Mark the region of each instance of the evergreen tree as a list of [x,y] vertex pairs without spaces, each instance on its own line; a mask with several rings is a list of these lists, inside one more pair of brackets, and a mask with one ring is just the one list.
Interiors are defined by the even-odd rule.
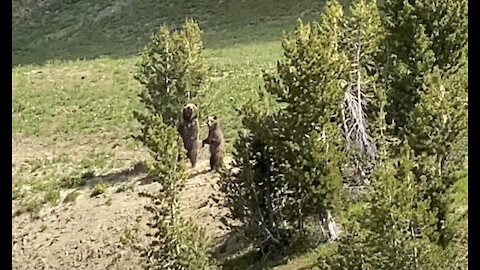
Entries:
[[[270,115],[258,107],[247,106],[243,111],[243,123],[248,132],[241,135],[235,147],[235,165],[240,169],[227,176],[224,182],[224,189],[234,216],[247,224],[250,230],[248,234],[258,247],[273,246],[280,249],[306,233],[304,225],[308,219],[326,219],[340,210],[343,187],[342,167],[348,162],[347,158],[357,151],[361,155],[374,154],[376,147],[376,138],[371,138],[371,134],[380,135],[386,124],[380,120],[385,116],[379,112],[386,100],[374,71],[379,44],[383,40],[380,17],[375,4],[359,1],[352,7],[352,16],[345,16],[341,5],[335,1],[329,1],[320,21],[309,24],[299,23],[292,35],[285,35],[283,40],[284,58],[278,62],[276,72],[264,74],[265,90],[285,107]],[[330,236],[337,236],[338,230],[330,225]],[[348,150],[347,143],[356,146]],[[369,120],[372,124],[372,131],[368,125]]]
[[176,129],[177,122],[184,105],[191,100],[196,98],[204,78],[201,53],[202,48],[201,31],[193,20],[187,20],[181,30],[171,33],[166,26],[162,26],[159,32],[152,37],[152,41],[145,48],[138,72],[135,77],[144,87],[139,96],[146,109],[141,112],[136,112],[135,115],[141,126],[141,132],[134,137],[139,140],[147,147],[152,158],[149,164],[149,174],[156,181],[161,182],[161,188],[158,192],[141,194],[151,199],[151,204],[145,208],[153,215],[148,225],[150,229],[146,234],[150,241],[148,246],[143,249],[141,254],[145,259],[144,269],[170,269],[174,270],[199,269],[211,269],[215,268],[209,255],[208,247],[208,239],[201,228],[196,227],[192,220],[186,220],[180,215],[178,207],[180,194],[187,178],[185,167],[185,152],[182,141]]
[[436,225],[437,221],[435,212],[431,211],[429,198],[425,198],[424,194],[428,186],[426,177],[422,177],[418,180],[413,172],[417,162],[415,155],[406,142],[401,148],[399,157],[384,157],[373,173],[372,181],[367,191],[365,209],[354,217],[355,218],[346,228],[335,255],[329,258],[321,258],[320,263],[321,269],[355,270],[366,269],[404,270],[411,269],[452,269],[452,263],[445,250],[434,241],[438,236]]
[[417,0],[413,1],[395,0],[386,0],[382,6],[385,15],[384,24],[388,33],[384,59],[388,64],[386,71],[390,84],[389,97],[391,101],[389,111],[390,119],[395,121],[399,128],[408,129],[411,117],[410,113],[416,104],[420,103],[420,95],[423,91],[424,76],[430,73],[436,68],[449,75],[456,73],[458,69],[467,64],[468,28],[468,5],[466,0],[455,1],[449,0]]
[[202,32],[197,23],[190,19],[187,19],[183,27],[178,31],[171,32],[165,24],[160,28],[159,32],[153,35],[151,40],[147,45],[142,54],[142,59],[139,65],[139,69],[135,77],[143,86],[142,90],[139,95],[140,100],[145,106],[147,112],[136,112],[137,118],[142,123],[143,118],[153,115],[162,115],[165,122],[169,125],[177,125],[183,106],[189,102],[195,101],[201,91],[205,78],[205,70],[203,64],[204,59],[201,53],[203,49],[202,36]]
[[183,144],[175,128],[167,125],[162,121],[161,116],[155,116],[157,127],[146,131],[150,139],[150,152],[153,158],[149,173],[161,183],[161,191],[154,193],[142,193],[142,195],[151,199],[151,204],[145,207],[153,215],[148,225],[151,229],[146,234],[150,240],[149,245],[142,250],[141,256],[146,257],[144,269],[170,269],[174,270],[201,269],[214,269],[214,265],[211,260],[209,252],[209,242],[203,229],[198,227],[190,220],[185,220],[179,213],[178,207],[180,194],[187,178],[185,171],[185,154],[183,150]]
[[[305,220],[312,215],[317,217],[325,210],[334,210],[337,206],[342,186],[340,167],[342,157],[341,152],[341,134],[337,124],[329,122],[336,115],[340,115],[340,110],[343,92],[335,78],[340,67],[346,60],[344,56],[333,53],[332,41],[336,36],[329,35],[318,25],[304,24],[300,22],[292,36],[285,36],[282,43],[284,50],[284,58],[278,62],[276,73],[265,73],[264,77],[266,93],[274,95],[286,107],[270,116],[260,109],[247,106],[243,111],[243,123],[248,132],[241,134],[235,146],[234,161],[239,170],[226,175],[223,188],[234,217],[247,224],[248,235],[255,245],[266,252],[287,247],[297,237],[305,233],[304,226]],[[332,6],[332,17],[338,18],[343,16],[337,6]],[[327,20],[336,18],[325,18],[325,27],[329,27]]]
[[[364,171],[364,178],[372,180],[372,186],[368,187],[367,219],[348,225],[347,234],[340,245],[342,255],[335,260],[337,269],[439,269],[453,264],[446,247],[453,238],[446,216],[450,209],[446,193],[459,179],[455,173],[465,165],[465,149],[461,143],[466,143],[467,123],[467,62],[466,1],[406,1],[386,0],[383,6],[385,15],[381,17],[375,1],[358,1],[353,2],[350,15],[344,15],[341,5],[334,1],[328,2],[320,21],[309,24],[299,23],[293,34],[283,38],[284,58],[278,62],[276,72],[264,74],[265,90],[285,106],[273,115],[252,106],[243,109],[243,122],[247,130],[236,144],[234,158],[240,170],[227,174],[224,187],[234,216],[244,222],[251,230],[249,234],[257,246],[281,246],[289,243],[304,232],[305,220],[332,211],[336,214],[341,207],[342,182],[348,182],[350,177],[342,167],[356,165]],[[401,149],[391,142],[404,140],[409,143]],[[402,194],[394,198],[390,194]],[[363,261],[358,268],[357,261]]]
[[446,231],[446,213],[449,207],[446,197],[447,190],[457,181],[456,171],[461,170],[466,163],[467,123],[467,76],[468,16],[467,1],[456,1],[444,0],[440,1],[426,0],[407,1],[395,0],[386,0],[383,6],[385,13],[384,24],[388,32],[384,56],[385,63],[384,76],[386,80],[389,100],[388,113],[389,121],[394,121],[397,128],[393,135],[399,137],[407,136],[410,145],[418,155],[424,156],[423,160],[430,160],[428,164],[419,164],[415,174],[429,177],[429,188],[426,196],[432,197],[431,206],[437,213],[438,220],[437,229],[443,232],[439,240],[445,247],[450,240]]
[[[384,125],[380,125],[390,133],[378,141],[383,145],[382,155],[385,159],[377,166],[367,193],[367,205],[365,211],[345,227],[346,232],[338,245],[337,256],[322,260],[323,269],[466,269],[464,228],[459,230],[458,223],[447,218],[453,210],[447,191],[460,180],[458,173],[465,165],[467,122],[467,27],[466,1],[387,1],[383,4],[385,15],[382,19],[386,30],[386,37],[377,60],[377,71],[381,72],[389,102],[386,115],[396,129],[391,129]],[[388,143],[387,137],[407,138],[408,145],[398,148]]]
[[460,180],[448,191],[448,199],[451,206],[447,214],[447,224],[449,225],[452,240],[448,248],[449,254],[452,258],[453,264],[453,269],[464,270],[468,269],[468,170],[464,170],[458,173]]

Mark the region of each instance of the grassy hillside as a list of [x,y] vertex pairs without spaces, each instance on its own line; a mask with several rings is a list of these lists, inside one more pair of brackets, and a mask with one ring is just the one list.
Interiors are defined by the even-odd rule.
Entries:
[[292,29],[297,18],[310,19],[318,15],[323,5],[323,0],[309,1],[305,0],[295,1],[283,0],[273,1],[269,0],[265,1],[245,0],[240,1],[224,0],[183,0],[179,1],[167,0],[160,1],[144,0],[113,0],[45,0],[41,1],[21,0],[13,2],[13,32],[12,41],[13,47],[12,56],[14,65],[35,63],[40,64],[52,59],[63,59],[92,58],[102,55],[121,58],[137,54],[143,47],[150,36],[163,23],[174,26],[179,26],[187,16],[197,19],[205,31],[205,47],[214,49],[256,43],[277,41],[283,30]]
[[[12,56],[14,65],[23,64],[12,70],[12,132],[14,140],[14,179],[22,179],[14,183],[15,198],[31,198],[24,194],[47,190],[59,190],[60,180],[66,177],[75,177],[94,170],[97,174],[121,168],[131,163],[120,162],[115,153],[134,153],[141,150],[128,138],[136,128],[132,113],[139,105],[136,95],[139,85],[133,78],[139,52],[147,42],[150,35],[163,23],[174,26],[182,23],[187,15],[199,20],[205,32],[206,57],[211,81],[212,95],[206,104],[202,104],[204,112],[221,114],[228,142],[234,137],[240,123],[233,109],[234,104],[239,105],[255,95],[256,90],[262,85],[261,71],[274,66],[275,62],[281,55],[280,39],[283,30],[293,29],[297,18],[310,19],[319,15],[323,1],[238,1],[118,1],[94,0],[74,1],[47,0],[41,1],[24,0],[13,2],[13,47]],[[76,144],[95,151],[75,151]],[[37,152],[46,151],[52,155],[43,155]],[[74,60],[78,58],[92,58],[88,60]],[[33,183],[33,188],[22,187]]]
[[[281,54],[280,39],[283,30],[293,29],[297,18],[311,19],[318,16],[324,1],[255,1],[251,0],[237,1],[139,1],[47,0],[39,1],[25,0],[13,2],[13,47],[12,56],[14,65],[23,65],[12,70],[12,132],[14,140],[14,179],[23,179],[14,183],[15,198],[30,198],[27,194],[48,189],[57,190],[60,179],[77,176],[93,170],[98,173],[116,169],[126,165],[119,161],[113,152],[139,152],[138,146],[128,139],[136,125],[131,112],[139,106],[136,96],[139,85],[133,78],[139,52],[147,42],[150,35],[163,23],[174,26],[182,24],[187,15],[199,20],[205,32],[205,54],[211,83],[212,95],[201,110],[206,113],[214,113],[222,115],[228,142],[232,139],[241,124],[233,109],[255,95],[262,83],[261,70],[272,68]],[[75,144],[95,151],[76,151]],[[22,186],[28,183],[36,183],[30,189]],[[48,167],[75,168],[55,170]],[[51,156],[36,152],[52,152]],[[91,168],[81,164],[91,164]],[[92,58],[83,60],[77,58]]]

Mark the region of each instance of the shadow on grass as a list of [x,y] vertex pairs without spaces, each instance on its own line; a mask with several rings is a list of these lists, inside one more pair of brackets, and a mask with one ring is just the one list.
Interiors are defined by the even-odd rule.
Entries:
[[[119,183],[127,182],[131,180],[136,177],[143,175],[144,176],[136,180],[140,185],[146,185],[150,184],[154,181],[154,177],[148,176],[148,170],[146,165],[144,161],[136,163],[133,167],[119,171],[103,175],[97,175],[93,172],[89,171],[77,177],[72,177],[64,178],[61,182],[61,188],[89,188],[93,187],[97,184],[102,183],[108,185],[115,185]],[[210,169],[205,169],[200,171],[196,171],[188,176],[188,179],[190,179],[200,175],[208,174]]]
[[[246,239],[242,235],[242,228],[237,228],[226,235],[221,239],[212,252],[214,257],[220,264],[223,270],[253,270],[270,269],[279,266],[288,264],[290,259],[297,257],[314,248],[314,246],[306,243],[305,241],[301,241],[281,253],[264,256],[259,252],[253,249]],[[316,263],[306,262],[304,264],[298,265],[299,264],[293,265],[289,269],[301,269],[305,270],[310,269],[315,269]]]
[[12,30],[12,65],[43,64],[50,60],[64,60],[89,59],[105,56],[120,58],[137,55],[148,41],[152,33],[158,30],[159,26],[165,23],[174,28],[181,27],[186,17],[192,17],[199,21],[200,26],[205,30],[205,47],[214,49],[243,44],[280,40],[283,30],[293,29],[296,20],[300,17],[307,19],[317,17],[325,0],[301,0],[297,1],[283,0],[214,1],[206,0],[159,1],[145,0],[133,1],[86,0],[82,1],[49,1],[40,5],[28,5],[28,12],[18,3],[13,11]]
[[256,252],[250,249],[248,244],[246,240],[242,236],[240,229],[236,229],[238,230],[233,230],[224,236],[219,240],[217,244],[214,248],[212,252],[213,257],[220,263],[222,269],[227,270],[237,270],[252,269],[251,266],[256,264],[261,258]]
[[[222,269],[227,270],[255,270],[270,269],[287,263],[289,256],[294,254],[287,254],[271,255],[267,257],[263,257],[259,252],[249,249],[251,250],[240,250],[238,255],[236,254],[229,258],[227,258],[221,263]],[[308,267],[304,269],[309,269]]]
[[[285,269],[294,270],[304,270],[317,269],[317,263],[310,263],[307,265],[289,265],[289,260],[297,255],[301,254],[300,252],[296,252],[288,253],[281,255],[272,255],[265,259],[255,251],[251,250],[240,255],[230,259],[226,260],[222,263],[222,269],[227,270],[255,270],[272,269],[281,266],[285,266]],[[305,252],[308,250],[304,250]]]
[[[61,181],[61,188],[90,188],[94,186],[99,183],[102,183],[108,185],[113,185],[131,180],[133,178],[147,173],[147,167],[144,161],[136,163],[133,167],[127,169],[116,172],[111,173],[104,175],[97,175],[93,172],[87,172],[77,177],[73,177],[65,178]],[[146,176],[138,180],[142,186],[143,185],[148,184],[152,182],[152,178]]]

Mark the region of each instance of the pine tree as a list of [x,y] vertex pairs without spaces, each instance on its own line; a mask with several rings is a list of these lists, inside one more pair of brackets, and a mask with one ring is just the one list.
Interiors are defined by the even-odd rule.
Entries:
[[134,136],[148,148],[152,160],[149,164],[149,175],[161,184],[161,189],[157,192],[152,193],[148,192],[141,194],[151,199],[151,204],[145,207],[152,215],[148,225],[150,229],[146,234],[150,241],[148,245],[142,249],[142,255],[145,259],[144,269],[170,269],[174,270],[201,269],[212,269],[216,268],[209,255],[209,242],[202,228],[197,227],[191,220],[186,220],[180,215],[178,207],[180,193],[187,179],[185,168],[185,151],[176,127],[181,112],[184,105],[197,97],[204,78],[201,52],[202,48],[201,31],[193,20],[186,20],[185,24],[181,30],[171,33],[167,26],[162,26],[159,32],[153,36],[151,41],[144,50],[138,72],[135,77],[144,87],[139,95],[140,100],[145,107],[143,111],[134,113],[141,126],[140,134]]
[[[450,188],[460,180],[458,173],[465,165],[465,149],[467,129],[467,45],[467,10],[466,1],[404,1],[386,0],[383,6],[385,15],[382,19],[386,30],[386,39],[382,45],[376,70],[380,72],[389,102],[386,113],[389,122],[396,128],[392,129],[387,125],[379,125],[390,134],[383,134],[383,156],[388,158],[377,165],[367,195],[367,207],[364,213],[353,222],[346,225],[346,231],[337,251],[338,255],[328,260],[322,260],[324,269],[465,269],[465,233],[457,231],[456,222],[448,220],[448,214],[453,210],[447,195]],[[387,137],[407,138],[408,145],[400,148],[388,144]],[[399,156],[400,160],[392,158]]]
[[141,256],[145,257],[144,269],[211,269],[215,268],[209,253],[209,242],[203,229],[198,227],[190,220],[185,220],[179,213],[178,205],[180,193],[187,179],[185,171],[185,154],[183,150],[183,144],[177,133],[176,129],[163,123],[161,117],[155,117],[157,123],[156,128],[146,131],[150,139],[150,152],[153,158],[149,172],[152,177],[161,182],[161,191],[154,193],[142,193],[142,195],[151,199],[151,204],[145,207],[153,215],[148,225],[150,229],[146,234],[150,240],[149,245],[142,249]]
[[[387,157],[377,165],[367,192],[367,206],[363,213],[355,217],[353,221],[345,225],[345,233],[338,246],[337,255],[322,261],[322,269],[462,269],[466,267],[465,256],[464,233],[455,230],[457,222],[447,221],[448,212],[453,210],[446,195],[450,187],[459,181],[458,172],[465,164],[463,143],[466,143],[467,124],[467,109],[466,30],[466,1],[386,1],[383,7],[386,15],[383,19],[387,35],[377,59],[378,65],[376,70],[381,72],[389,103],[385,114],[397,129],[382,125],[389,134],[384,135],[382,156]],[[387,137],[404,138],[409,138],[400,151],[395,145],[388,145]],[[450,241],[455,244],[447,245]]]
[[445,248],[450,240],[446,232],[446,213],[449,207],[446,197],[447,190],[457,181],[456,171],[461,170],[466,163],[467,123],[467,76],[468,16],[467,1],[454,1],[444,0],[440,1],[426,0],[414,1],[386,0],[383,6],[385,13],[385,26],[388,32],[384,57],[385,62],[384,77],[387,82],[387,92],[389,99],[388,113],[389,121],[394,121],[397,128],[393,135],[400,137],[406,136],[409,140],[410,145],[418,155],[426,156],[423,160],[428,160],[435,165],[420,164],[416,172],[417,176],[424,175],[429,177],[429,188],[426,196],[432,196],[431,208],[437,210],[438,220],[437,229],[443,232],[439,240]]
[[449,225],[452,240],[448,248],[449,254],[452,258],[453,264],[453,269],[464,270],[468,269],[468,170],[464,170],[458,173],[460,180],[456,182],[448,192],[448,199],[451,206],[447,214],[447,224]]
[[386,71],[390,80],[390,89],[389,93],[390,103],[390,118],[396,122],[399,128],[408,129],[412,111],[416,104],[420,103],[419,96],[422,91],[423,79],[425,75],[431,72],[436,68],[446,73],[447,76],[457,72],[457,70],[466,64],[468,41],[468,6],[466,0],[457,1],[445,0],[418,0],[414,1],[392,0],[386,0],[382,6],[385,15],[384,24],[389,34],[386,40],[387,47],[385,51],[386,55],[384,59],[388,64]]
[[[345,58],[332,53],[332,39],[337,38],[323,33],[319,25],[302,24],[300,21],[292,37],[285,36],[282,43],[284,50],[284,58],[278,62],[276,73],[264,73],[265,91],[275,96],[279,102],[286,105],[284,109],[269,115],[257,108],[247,106],[243,111],[243,123],[248,132],[241,135],[235,146],[234,160],[239,170],[227,175],[223,182],[226,195],[235,218],[244,222],[249,229],[248,234],[254,244],[265,252],[276,251],[286,248],[295,239],[305,233],[304,226],[306,220],[312,216],[318,217],[323,211],[336,209],[342,187],[340,167],[342,157],[340,144],[341,134],[335,123],[329,122],[335,115],[339,115],[343,91],[334,79]],[[335,5],[337,13],[330,16],[342,16]]]
[[437,221],[435,212],[430,210],[429,198],[425,198],[424,194],[428,186],[426,177],[416,178],[413,172],[417,162],[415,155],[406,142],[401,148],[400,157],[392,157],[384,156],[374,172],[371,184],[368,188],[365,207],[361,213],[356,215],[354,220],[346,226],[344,235],[340,242],[334,256],[327,258],[321,258],[320,263],[321,269],[355,270],[366,269],[406,270],[411,269],[451,269],[452,263],[446,252],[435,240],[438,236],[436,225]]
[[201,53],[203,49],[202,36],[202,31],[196,22],[187,18],[183,27],[178,31],[171,32],[169,28],[165,25],[161,26],[158,33],[154,34],[144,50],[142,54],[142,59],[139,65],[139,69],[135,77],[143,86],[142,90],[139,95],[140,101],[145,104],[146,112],[137,112],[136,115],[141,120],[150,115],[162,115],[165,122],[169,125],[174,125],[178,124],[180,113],[183,107],[189,102],[195,101],[201,91],[205,78],[205,70],[203,64],[204,59]]
[[[306,233],[304,226],[309,219],[326,219],[340,211],[343,186],[342,168],[354,151],[362,155],[375,153],[376,138],[370,138],[371,134],[380,135],[385,127],[381,120],[384,115],[380,112],[386,99],[382,92],[373,60],[377,57],[379,44],[383,40],[380,17],[375,4],[358,1],[352,10],[352,16],[345,16],[341,5],[335,1],[329,1],[320,21],[309,24],[299,22],[294,32],[283,39],[284,58],[279,61],[275,73],[264,73],[265,91],[285,107],[271,115],[256,107],[246,107],[243,112],[243,123],[248,132],[241,135],[235,147],[235,165],[240,169],[226,177],[224,190],[227,194],[233,214],[251,228],[248,234],[257,246],[273,246],[280,249]],[[332,228],[330,232],[331,236],[338,236],[338,229]],[[348,149],[347,142],[356,147]],[[330,220],[330,225],[336,224]],[[369,120],[373,126],[369,127]]]

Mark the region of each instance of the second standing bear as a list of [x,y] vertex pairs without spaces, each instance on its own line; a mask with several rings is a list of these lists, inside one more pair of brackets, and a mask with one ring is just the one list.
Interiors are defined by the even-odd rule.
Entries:
[[[187,156],[191,163],[193,168],[195,167],[199,149],[199,135],[198,108],[193,104],[189,103],[183,108],[181,121],[179,127],[179,132],[183,141],[185,149],[187,150]],[[225,144],[223,133],[218,120],[216,116],[208,117],[207,123],[209,130],[209,134],[207,138],[202,141],[202,149],[205,144],[209,144],[210,156],[210,166],[211,170],[215,170],[220,169],[223,165],[223,159]]]
[[216,116],[210,116],[207,121],[208,129],[209,129],[209,133],[207,138],[203,140],[202,144],[202,148],[207,144],[209,144],[210,156],[210,164],[211,170],[217,170],[223,167],[223,159],[225,147],[225,142],[223,133],[221,129],[219,121]]

